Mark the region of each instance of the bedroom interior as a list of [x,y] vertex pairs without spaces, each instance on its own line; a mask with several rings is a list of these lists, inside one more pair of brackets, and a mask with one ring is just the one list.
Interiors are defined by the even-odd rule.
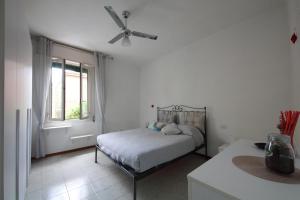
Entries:
[[197,200],[218,199],[222,200],[243,199],[298,199],[300,194],[300,126],[297,122],[300,114],[300,52],[299,41],[300,19],[300,0],[166,0],[82,1],[0,0],[0,62],[0,126],[1,130],[0,139],[0,199],[9,200]]

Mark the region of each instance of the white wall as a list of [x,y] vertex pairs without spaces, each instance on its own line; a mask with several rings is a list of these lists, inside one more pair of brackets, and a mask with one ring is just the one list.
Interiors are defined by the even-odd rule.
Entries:
[[[19,189],[18,194],[19,199],[23,200],[25,197],[27,181],[27,165],[30,158],[28,154],[28,119],[27,112],[31,109],[32,103],[32,51],[31,40],[28,25],[26,20],[24,17],[24,6],[25,2],[18,0],[16,14],[17,12],[17,30],[15,30],[16,34],[17,46],[16,56],[17,62],[17,83],[16,92],[17,96],[16,103],[17,109],[20,110],[20,127],[17,145],[12,148],[17,148],[19,156],[19,161],[18,159],[19,167],[18,171],[19,183]],[[9,84],[7,88],[11,89]]]
[[[4,139],[4,178],[4,199],[16,199],[16,155],[16,108],[16,82],[17,65],[16,60],[16,52],[17,46],[16,39],[17,19],[15,14],[16,8],[16,1],[5,1],[5,29],[4,27],[5,35],[5,64],[4,75],[5,79],[4,88]],[[8,84],[10,87],[11,91],[9,92]]]
[[[31,56],[31,45],[29,32],[25,17],[24,16],[24,2],[17,0],[6,0],[4,7],[4,14],[5,18],[3,30],[4,30],[4,45],[0,48],[4,47],[4,74],[1,73],[2,81],[4,76],[4,85],[2,84],[1,92],[4,87],[4,102],[0,103],[4,106],[3,117],[4,123],[4,130],[2,131],[4,138],[3,146],[0,147],[4,149],[3,159],[4,161],[3,186],[3,191],[4,195],[0,198],[5,200],[18,199],[25,199],[27,162],[26,158],[27,146],[27,131],[26,110],[31,107]],[[19,123],[17,124],[17,111],[19,109]],[[19,131],[17,133],[17,126]]]
[[[139,127],[139,101],[139,73],[140,69],[133,64],[114,58],[114,60],[109,61],[108,67],[106,69],[105,79],[106,89],[106,103],[105,124],[104,131],[108,132],[126,129],[130,129]],[[46,132],[46,153],[48,154],[83,147],[96,144],[96,137],[97,133],[95,123],[89,120],[81,121],[76,120],[76,121],[71,122],[72,126],[71,128],[63,129],[57,129]],[[90,54],[59,46],[54,46],[53,53],[54,56],[65,58],[75,61],[83,62],[89,64],[93,64],[93,56]],[[86,134],[93,134],[94,137],[71,141],[70,137],[78,135],[83,135]]]
[[151,103],[157,106],[165,106],[173,104],[181,104],[193,106],[208,106],[208,129],[209,151],[210,156],[216,154],[218,145],[236,138],[247,138],[257,140],[264,140],[267,134],[273,131],[277,131],[275,127],[278,121],[279,111],[288,108],[291,102],[290,64],[289,57],[287,13],[285,7],[276,9],[230,27],[210,36],[162,57],[148,66],[144,66],[141,71],[141,82],[140,125],[144,127],[145,121],[155,120],[156,109],[150,108]]
[[4,115],[4,19],[4,0],[0,0],[0,199],[2,199],[4,198],[3,193],[3,155],[4,151],[3,146],[3,133],[4,129],[3,125]]
[[[295,109],[300,110],[300,76],[299,78],[300,72],[300,0],[288,0],[288,2],[289,8],[288,6],[289,13],[290,37],[296,29],[298,36],[298,40],[296,44],[294,44],[290,43],[291,50],[292,72],[292,97],[293,109]],[[299,119],[297,128],[295,134],[295,140],[298,144],[297,147],[298,156],[300,153],[300,121]]]
[[120,130],[131,129],[139,127],[139,113],[140,91],[140,67],[134,67],[134,64],[127,63],[123,63],[123,61],[116,58],[111,62],[111,66],[106,69],[106,92],[107,98],[106,100],[105,129],[107,132]]

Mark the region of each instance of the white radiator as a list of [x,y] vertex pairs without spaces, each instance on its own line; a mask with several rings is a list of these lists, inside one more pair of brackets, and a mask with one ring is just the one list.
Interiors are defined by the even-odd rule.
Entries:
[[88,138],[93,137],[93,135],[91,134],[87,134],[85,135],[73,136],[69,138],[72,140],[76,140]]

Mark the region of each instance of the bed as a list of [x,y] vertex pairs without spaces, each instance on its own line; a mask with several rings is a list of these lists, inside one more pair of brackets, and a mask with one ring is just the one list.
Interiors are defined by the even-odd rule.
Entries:
[[192,151],[197,147],[197,143],[201,145],[203,142],[203,138],[201,141],[197,141],[191,136],[182,134],[178,135],[165,135],[151,129],[145,128],[140,128],[142,129],[137,129],[111,133],[98,136],[97,141],[102,151],[109,155],[114,160],[128,166],[132,168],[137,172],[141,173],[153,167],[169,161],[186,154]]
[[205,149],[203,156],[207,157],[207,142],[206,119],[206,107],[201,108],[197,108],[181,105],[174,105],[170,106],[157,108],[157,121],[167,123],[173,122],[179,125],[187,125],[195,127],[200,131],[197,137],[185,134],[173,135],[165,135],[160,132],[146,128],[135,129],[99,135],[97,138],[97,143],[95,151],[95,161],[97,164],[97,152],[100,151],[114,162],[127,174],[133,178],[133,199],[136,200],[136,181],[150,174],[171,162],[182,157],[195,152],[201,149]]

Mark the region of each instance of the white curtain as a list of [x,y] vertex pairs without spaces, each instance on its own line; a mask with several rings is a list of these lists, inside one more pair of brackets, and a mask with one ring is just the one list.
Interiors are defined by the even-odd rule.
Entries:
[[51,76],[51,67],[52,41],[44,37],[35,37],[32,42],[33,44],[33,101],[33,125],[32,129],[33,133],[33,156],[36,158],[44,157],[46,152],[45,151],[45,136],[42,129],[45,121],[46,115],[46,108]]
[[102,53],[96,52],[94,53],[95,65],[95,121],[97,125],[98,134],[102,134],[104,130],[105,121],[104,117],[105,109],[105,70],[107,62],[107,56],[103,55]]

